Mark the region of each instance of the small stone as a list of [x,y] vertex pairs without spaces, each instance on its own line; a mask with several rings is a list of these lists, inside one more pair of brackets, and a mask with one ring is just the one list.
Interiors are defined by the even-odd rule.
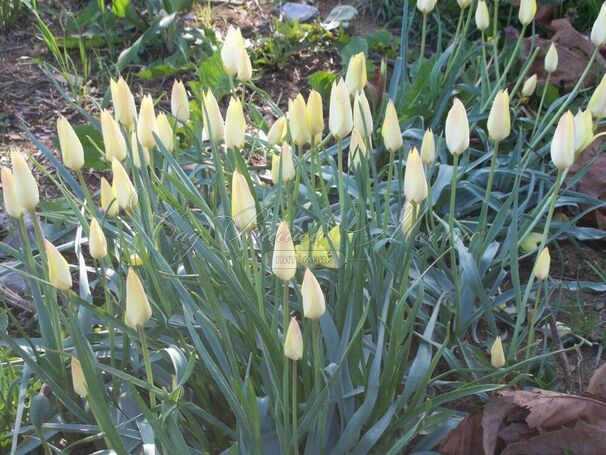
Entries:
[[306,22],[310,20],[319,13],[318,9],[312,6],[306,4],[290,2],[288,2],[283,5],[281,9],[286,19],[292,21],[296,20],[301,23]]
[[0,282],[9,289],[17,294],[21,295],[25,295],[27,290],[26,282],[22,276],[16,272],[12,271],[5,274],[0,277]]

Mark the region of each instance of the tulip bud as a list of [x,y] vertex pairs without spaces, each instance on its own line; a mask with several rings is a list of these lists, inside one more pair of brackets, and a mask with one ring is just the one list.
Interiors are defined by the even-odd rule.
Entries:
[[4,206],[8,215],[14,218],[20,218],[24,214],[25,210],[23,207],[18,204],[13,175],[10,169],[3,166],[1,169],[1,179],[3,191]]
[[329,129],[333,136],[339,141],[346,137],[350,133],[353,126],[353,122],[351,105],[347,88],[342,78],[337,82],[333,82],[331,90],[329,112]]
[[454,98],[453,105],[448,113],[445,125],[445,138],[448,149],[454,155],[461,155],[469,146],[469,126],[467,114],[463,104],[458,98]]
[[171,97],[171,110],[173,117],[182,123],[186,123],[189,121],[190,115],[189,101],[186,89],[182,81],[175,80],[172,88]]
[[307,115],[309,128],[313,143],[316,144],[320,142],[315,140],[320,136],[320,140],[324,129],[324,121],[322,101],[321,95],[313,89],[308,96],[307,105]]
[[422,142],[420,155],[422,162],[428,165],[434,162],[436,157],[434,136],[432,130],[433,129],[427,129],[424,134]]
[[303,340],[300,328],[295,318],[291,318],[287,333],[285,338],[284,347],[284,352],[285,356],[291,360],[296,361],[301,359],[303,355]]
[[74,171],[80,171],[84,164],[84,154],[82,145],[79,139],[71,125],[66,118],[60,115],[57,119],[57,131],[62,155],[62,159],[65,166]]
[[283,116],[276,120],[270,129],[267,135],[267,140],[269,145],[273,146],[282,141],[287,131],[287,119]]
[[527,253],[531,252],[537,249],[539,244],[543,238],[543,234],[536,232],[530,233],[520,241],[520,246],[523,251]]
[[174,149],[174,140],[173,131],[168,118],[165,114],[161,112],[157,117],[157,134],[158,138],[164,147],[168,152],[172,153]]
[[325,298],[319,283],[313,273],[308,269],[306,269],[301,289],[303,310],[304,316],[310,319],[317,319],[325,313]]
[[204,126],[203,135],[211,140],[215,144],[220,142],[224,137],[224,125],[223,118],[216,99],[213,94],[209,89],[203,99],[202,114]]
[[237,74],[240,67],[241,59],[241,51],[244,47],[244,41],[240,29],[230,25],[227,32],[225,40],[220,53],[223,63],[224,70],[228,75],[233,76]]
[[117,82],[110,80],[110,86],[115,117],[117,121],[130,131],[134,130],[134,127],[137,116],[135,101],[128,85],[124,79],[121,76]]
[[157,122],[154,107],[153,101],[150,95],[146,95],[142,100],[140,106],[139,117],[137,125],[137,134],[140,144],[147,149],[153,149],[155,145],[154,133],[158,132]]
[[417,0],[416,6],[423,14],[427,14],[431,12],[434,8],[437,2],[437,0]]
[[101,195],[101,205],[102,209],[108,217],[115,217],[119,211],[119,207],[117,198],[113,188],[103,176],[101,179],[101,187],[100,191]]
[[482,32],[486,30],[489,26],[490,20],[488,8],[486,2],[483,0],[479,0],[476,10],[475,15],[475,21],[477,29]]
[[573,164],[575,155],[575,131],[574,118],[571,112],[567,111],[560,119],[556,128],[551,144],[551,157],[554,164],[560,171],[568,168]]
[[136,206],[138,202],[138,196],[135,189],[126,171],[120,162],[115,157],[112,163],[112,168],[113,178],[112,187],[118,203],[119,207],[123,209],[130,210]]
[[549,251],[546,246],[541,252],[538,257],[534,269],[534,273],[537,279],[542,281],[547,279],[549,275],[550,265],[551,260]]
[[114,119],[109,111],[105,110],[101,114],[101,125],[106,159],[111,162],[114,157],[120,161],[122,161],[126,156],[126,143],[118,124]]
[[537,82],[537,76],[538,75],[534,74],[526,80],[523,85],[522,90],[522,94],[524,97],[528,97],[532,96],[536,88]]
[[491,353],[491,364],[493,368],[500,368],[504,367],[506,362],[505,360],[505,356],[500,336],[497,336],[493,344],[492,345],[490,353]]
[[401,147],[403,143],[398,116],[392,100],[389,100],[386,109],[385,116],[381,131],[385,147],[388,151],[393,153]]
[[129,262],[132,267],[137,267],[143,265],[143,260],[140,255],[136,253],[132,253],[129,258]]
[[96,218],[93,219],[90,225],[89,244],[89,249],[91,257],[95,259],[100,260],[107,256],[107,243],[106,238]]
[[88,394],[87,385],[82,369],[81,364],[76,357],[72,356],[71,361],[71,373],[74,392],[81,397],[85,399]]
[[415,221],[415,215],[416,211],[415,209],[415,205],[408,200],[406,200],[404,208],[402,212],[401,225],[402,231],[405,236],[406,240],[410,240],[410,237],[412,233]]
[[152,310],[149,303],[143,286],[137,274],[133,268],[129,268],[126,283],[126,299],[125,322],[129,327],[136,329],[143,326],[152,317]]
[[297,267],[297,261],[292,237],[287,223],[283,221],[279,223],[277,228],[272,259],[272,272],[283,281],[286,282],[293,278],[295,275]]
[[237,75],[237,79],[242,82],[248,81],[252,79],[252,66],[250,58],[244,46],[240,50],[239,61]]
[[510,133],[510,121],[509,100],[508,89],[498,91],[489,114],[487,125],[489,136],[494,142],[499,142],[505,139]]
[[150,161],[149,151],[144,147],[139,145],[137,135],[134,130],[131,134],[131,150],[134,166],[139,169],[141,168],[141,157],[143,160],[144,166],[148,166]]
[[68,263],[54,245],[45,239],[44,241],[46,254],[47,255],[49,280],[50,284],[57,289],[65,291],[71,288],[72,284],[72,279]]
[[374,129],[373,119],[369,103],[363,91],[356,92],[354,99],[353,118],[353,125],[363,137],[370,138]]
[[558,63],[558,54],[557,49],[554,43],[551,44],[546,54],[544,62],[545,71],[548,73],[552,73],[557,69]]
[[457,0],[457,2],[460,8],[461,9],[463,10],[467,8],[471,5],[471,0]]
[[606,117],[606,73],[601,80],[599,84],[595,89],[592,95],[588,104],[587,110],[589,110],[594,118],[599,119]]
[[11,160],[13,176],[13,182],[15,190],[16,200],[17,204],[25,209],[33,210],[39,204],[39,192],[37,183],[22,153],[14,150],[11,154]]
[[251,192],[246,179],[235,169],[232,176],[232,187],[231,210],[233,221],[238,228],[243,231],[252,231],[256,226],[256,221],[257,215],[254,197]]
[[606,4],[602,3],[599,13],[593,25],[591,32],[591,41],[596,47],[600,47],[606,43]]
[[413,147],[411,151],[409,152],[405,170],[404,181],[404,192],[406,199],[416,204],[419,204],[425,200],[428,194],[428,188],[425,176],[423,164],[416,148]]
[[535,16],[537,8],[536,0],[521,0],[519,10],[518,17],[521,24],[525,26],[531,23]]
[[590,145],[594,138],[593,131],[593,122],[591,114],[588,110],[585,111],[579,110],[574,118],[575,144],[575,154],[577,155],[581,153],[586,147]]
[[349,94],[353,94],[359,91],[362,91],[367,83],[366,57],[364,53],[361,52],[350,57],[346,74],[345,83],[348,90]]
[[273,155],[272,158],[272,170],[271,168],[272,179],[275,185],[277,185],[281,171],[281,178],[283,183],[287,183],[296,177],[296,173],[293,160],[292,150],[289,144],[285,142],[282,146],[282,150],[280,155]]
[[309,128],[306,104],[301,94],[298,94],[294,100],[289,100],[289,108],[288,113],[290,132],[293,141],[296,145],[300,146],[311,142],[311,136]]
[[355,168],[360,165],[362,158],[367,159],[368,157],[367,148],[363,138],[358,132],[355,126],[352,130],[350,139],[349,150],[350,167]]
[[230,100],[226,114],[225,125],[225,144],[227,148],[235,147],[240,148],[244,145],[246,124],[243,111],[243,108],[240,100],[232,97]]

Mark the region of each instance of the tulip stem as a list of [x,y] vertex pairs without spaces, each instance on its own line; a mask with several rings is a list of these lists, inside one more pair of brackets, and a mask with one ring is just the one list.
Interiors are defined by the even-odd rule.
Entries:
[[424,58],[426,41],[426,35],[427,17],[427,13],[423,13],[422,27],[421,44],[419,58],[419,68]]
[[528,340],[527,342],[525,359],[527,360],[530,356],[531,352],[531,347],[534,342],[534,334],[535,326],[537,318],[537,314],[539,306],[541,294],[541,287],[539,286],[536,293],[534,305],[532,311],[529,315],[529,325]]
[[527,284],[523,298],[518,307],[516,313],[516,322],[510,346],[509,357],[514,358],[518,343],[521,327],[524,320],[524,310],[527,306],[531,291],[536,277],[535,272],[536,265],[541,253],[548,241],[548,236],[558,194],[565,176],[567,172],[558,169],[556,180],[551,196],[550,204],[545,225],[543,231],[541,242],[537,250],[538,254]]
[[531,138],[534,137],[535,132],[539,122],[542,109],[547,90],[550,80],[551,73],[547,73],[547,77],[545,83],[543,87],[542,94],[540,100],[539,106],[535,117],[535,120],[532,132],[530,136]]
[[493,17],[493,34],[492,38],[493,44],[493,53],[495,65],[495,69],[496,79],[500,81],[500,69],[498,53],[498,42],[497,35],[498,23],[497,25],[498,20],[498,16],[499,0],[495,0],[494,6]]
[[77,170],[77,174],[80,185],[82,188],[84,192],[85,198],[91,212],[92,213],[94,213],[94,208],[95,206],[91,195],[85,181],[81,170]]
[[[337,159],[338,163],[338,182],[339,204],[339,208],[341,212],[340,216],[341,220],[341,226],[343,226],[343,218],[345,203],[345,196],[343,178],[343,153],[342,140],[338,139]],[[343,234],[343,232],[340,233]]]
[[393,175],[394,157],[395,151],[393,152],[389,152],[388,176],[387,183],[385,205],[384,212],[383,227],[386,228],[389,220],[390,208],[390,202],[392,182]]
[[[289,441],[288,420],[288,364],[289,360],[288,357],[284,356],[285,363],[283,369],[283,386],[282,395],[284,417],[285,439]],[[283,300],[282,304],[283,322],[283,343],[285,343],[289,322],[289,293],[288,282],[282,282],[283,288]]]
[[297,431],[297,361],[293,360],[292,363],[293,364],[292,371],[292,422],[293,442],[294,454],[298,455],[299,451]]
[[456,331],[461,330],[459,318],[460,316],[460,293],[458,271],[455,245],[454,222],[456,195],[457,181],[459,154],[455,154],[453,160],[453,167],[451,183],[450,201],[448,222],[449,230],[450,252],[450,266],[452,271],[453,285],[455,289],[455,300],[454,298],[457,326]]
[[478,231],[483,228],[487,220],[488,209],[492,188],[494,175],[496,167],[499,145],[498,141],[494,143],[493,152],[492,156],[490,169],[488,177],[484,201],[482,206],[478,224]]
[[145,333],[143,327],[139,325],[137,328],[138,333],[140,338],[142,354],[143,355],[145,370],[146,372],[147,382],[152,390],[149,391],[150,397],[150,401],[151,407],[156,407],[156,402],[155,395],[153,391],[154,384],[153,383],[153,373],[151,365],[148,347]]
[[256,254],[254,246],[254,241],[253,236],[251,230],[248,233],[248,240],[250,256],[251,264],[254,278],[255,282],[255,286],[260,315],[263,321],[265,321],[265,312],[263,303],[263,299],[261,285],[261,278]]
[[314,384],[318,382],[319,371],[321,367],[321,363],[319,343],[319,338],[320,334],[318,329],[319,323],[317,319],[312,319],[312,348],[313,352]]

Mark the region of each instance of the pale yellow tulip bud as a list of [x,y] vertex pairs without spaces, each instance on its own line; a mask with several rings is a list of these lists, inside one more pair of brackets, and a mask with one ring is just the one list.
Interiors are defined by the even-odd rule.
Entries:
[[139,169],[141,168],[141,159],[143,159],[144,166],[148,166],[150,161],[149,151],[144,147],[139,144],[136,132],[134,130],[131,134],[131,151],[133,160],[133,164]]
[[13,151],[11,154],[11,160],[13,176],[13,182],[15,190],[16,200],[18,205],[26,209],[32,210],[39,204],[39,191],[37,183],[31,171],[23,154],[17,151]]
[[130,210],[136,206],[138,202],[138,196],[135,188],[122,164],[115,158],[112,162],[112,166],[113,180],[112,185],[113,191],[116,196],[119,207],[123,209]]
[[316,138],[322,135],[324,128],[324,118],[321,94],[314,90],[312,90],[308,96],[307,105],[307,113],[309,128],[314,144],[317,144]]
[[406,199],[416,204],[419,204],[425,200],[428,194],[428,188],[423,165],[419,154],[416,148],[413,147],[409,152],[406,165],[404,179],[404,192]]
[[393,153],[401,147],[403,143],[398,116],[392,100],[389,100],[386,109],[385,116],[381,131],[385,147],[388,151]]
[[367,159],[368,155],[367,148],[363,138],[359,133],[355,127],[352,130],[350,139],[349,150],[350,167],[355,168],[361,164],[362,159]]
[[273,146],[277,144],[282,141],[286,134],[287,130],[287,120],[285,116],[282,116],[274,122],[267,135],[267,140],[269,145]]
[[537,279],[542,281],[547,279],[549,275],[551,258],[550,257],[549,249],[546,246],[540,253],[537,259],[534,269],[534,273]]
[[527,253],[531,252],[537,249],[539,244],[543,238],[543,234],[536,232],[530,233],[520,241],[520,246],[523,251]]
[[490,111],[487,123],[487,130],[491,139],[496,142],[500,142],[509,136],[511,127],[510,122],[509,96],[507,89],[498,91]]
[[537,7],[536,0],[521,0],[519,10],[518,16],[520,23],[524,26],[530,24],[533,20],[537,11]]
[[369,103],[363,91],[358,91],[354,97],[353,120],[353,125],[363,137],[370,138],[374,128],[372,115]]
[[114,119],[109,111],[105,110],[101,113],[101,125],[106,159],[111,162],[114,157],[120,161],[124,160],[127,151],[126,144],[124,137],[117,122]]
[[594,118],[599,119],[606,117],[606,73],[601,80],[599,84],[595,89],[592,95],[588,104],[587,110],[589,110]]
[[87,385],[81,365],[79,361],[76,357],[72,356],[71,361],[71,373],[74,392],[81,397],[85,399],[88,394]]
[[157,117],[157,134],[158,138],[164,147],[167,151],[172,153],[174,149],[174,137],[172,128],[168,118],[164,113],[159,113]]
[[463,10],[467,8],[471,5],[471,0],[457,0],[458,6]]
[[77,135],[68,120],[62,116],[57,117],[57,131],[64,165],[68,168],[74,171],[80,171],[84,164],[84,154],[83,147]]
[[293,240],[287,223],[282,221],[277,228],[272,259],[272,272],[283,281],[286,282],[293,278],[295,275],[297,267],[297,262]]
[[333,82],[330,96],[329,117],[329,129],[333,136],[339,141],[346,137],[350,133],[353,126],[353,115],[348,91],[343,79],[340,79],[339,82]]
[[240,174],[237,170],[234,170],[232,177],[232,189],[231,208],[232,218],[236,226],[243,231],[252,231],[256,226],[257,215],[255,201],[253,195],[250,190],[248,183],[244,176]]
[[284,353],[287,358],[294,361],[297,361],[301,359],[303,355],[303,340],[300,328],[295,318],[291,318],[289,326],[286,335],[284,345]]
[[556,128],[551,144],[551,158],[554,164],[560,171],[568,168],[573,164],[575,155],[575,131],[574,118],[571,112],[567,111],[560,119]]
[[500,368],[504,367],[506,363],[505,356],[502,344],[501,337],[498,335],[492,345],[490,353],[491,355],[491,366],[494,368]]
[[346,74],[345,83],[348,90],[349,94],[353,94],[359,91],[362,91],[367,83],[366,57],[364,53],[361,52],[350,57]]
[[554,43],[551,44],[546,54],[544,62],[544,66],[546,73],[550,73],[554,72],[557,68],[559,59],[557,49]]
[[406,240],[410,240],[410,237],[413,231],[415,221],[416,205],[412,203],[408,200],[406,200],[402,213],[401,224],[402,231],[405,236]]
[[305,101],[301,94],[298,94],[294,100],[289,100],[289,108],[288,113],[290,133],[293,141],[296,145],[301,146],[312,141],[308,122],[307,109]]
[[65,291],[71,288],[72,284],[72,278],[69,269],[69,265],[65,259],[53,244],[45,239],[44,241],[47,260],[49,279],[50,284],[57,289]]
[[436,154],[435,145],[434,135],[432,129],[427,129],[424,134],[422,141],[421,150],[420,155],[422,162],[429,165],[435,161]]
[[247,51],[243,45],[240,50],[239,61],[237,75],[237,79],[242,82],[246,82],[252,79],[252,75],[253,71],[251,61]]
[[416,6],[423,14],[427,14],[431,12],[435,7],[437,0],[417,0]]
[[144,326],[147,321],[152,317],[152,310],[149,303],[142,283],[139,277],[133,268],[129,268],[126,283],[126,298],[125,323],[130,327],[136,329]]
[[133,267],[137,267],[143,265],[143,260],[140,255],[136,253],[132,253],[129,258],[130,264]]
[[244,116],[242,104],[239,99],[231,97],[226,114],[225,125],[225,136],[224,138],[226,147],[229,148],[233,147],[240,148],[244,145],[245,138],[246,122]]
[[597,47],[603,46],[606,42],[606,4],[602,3],[599,13],[593,25],[591,32],[591,40],[593,44]]
[[461,101],[456,97],[453,102],[453,105],[448,113],[445,125],[445,138],[448,149],[454,155],[461,155],[469,146],[470,137],[469,134],[469,123],[465,107]]
[[[277,185],[281,171],[281,178],[283,183],[287,183],[295,178],[296,174],[293,161],[292,150],[288,143],[284,143],[282,146],[282,150],[280,155],[273,155],[272,158],[272,170],[271,168],[272,181]],[[280,172],[280,166],[282,167]]]
[[240,67],[241,59],[241,55],[240,51],[244,48],[244,41],[240,29],[230,25],[227,32],[225,40],[220,53],[222,60],[224,69],[227,74],[234,77],[237,74]]
[[176,120],[182,123],[188,123],[190,116],[190,110],[188,97],[186,89],[182,81],[175,80],[172,88],[171,97],[171,113]]
[[301,289],[303,310],[304,316],[310,319],[317,319],[325,313],[325,297],[318,281],[312,272],[308,269],[306,269]]
[[588,110],[585,111],[579,110],[574,118],[575,132],[575,154],[577,155],[581,153],[586,147],[590,145],[594,138],[593,129],[593,120],[591,114]]
[[100,191],[101,195],[101,206],[106,216],[110,217],[114,217],[118,214],[119,210],[119,206],[117,198],[113,188],[103,176],[101,179]]
[[213,94],[209,89],[203,99],[202,112],[204,127],[203,135],[211,140],[210,141],[216,144],[220,142],[224,137],[224,121],[217,101]]
[[4,206],[9,216],[16,218],[20,218],[24,214],[25,210],[18,202],[15,187],[13,175],[10,169],[3,166],[1,169],[1,179],[3,192]]
[[484,0],[480,0],[478,3],[475,14],[475,21],[477,29],[482,32],[486,30],[489,26],[490,22],[490,18],[488,8],[486,3]]
[[90,225],[89,242],[89,249],[91,257],[95,259],[100,260],[107,256],[107,243],[106,238],[101,227],[98,222],[94,217]]
[[145,95],[141,102],[137,127],[137,134],[140,144],[147,149],[153,149],[155,145],[155,141],[154,134],[158,134],[157,120],[156,118],[153,101],[150,95]]
[[526,80],[523,85],[522,90],[522,94],[524,97],[528,97],[532,96],[536,88],[537,82],[537,76],[538,75],[534,74],[532,76],[527,79]]
[[110,80],[110,86],[115,117],[117,121],[130,131],[134,130],[134,126],[136,121],[137,115],[134,97],[128,85],[124,79],[121,76],[117,82]]

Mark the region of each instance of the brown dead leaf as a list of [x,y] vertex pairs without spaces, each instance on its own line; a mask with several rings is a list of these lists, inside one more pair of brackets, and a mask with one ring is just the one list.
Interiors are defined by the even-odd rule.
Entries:
[[505,418],[515,406],[513,397],[509,396],[496,396],[485,406],[482,418],[483,442],[483,447],[485,455],[493,455],[496,447],[500,429]]
[[450,433],[442,443],[439,449],[439,453],[443,455],[485,455],[482,446],[482,432],[481,428],[482,418],[482,413],[478,413],[469,416],[462,420],[460,424]]
[[603,363],[594,373],[587,387],[587,392],[593,395],[601,397],[606,399],[606,363]]

